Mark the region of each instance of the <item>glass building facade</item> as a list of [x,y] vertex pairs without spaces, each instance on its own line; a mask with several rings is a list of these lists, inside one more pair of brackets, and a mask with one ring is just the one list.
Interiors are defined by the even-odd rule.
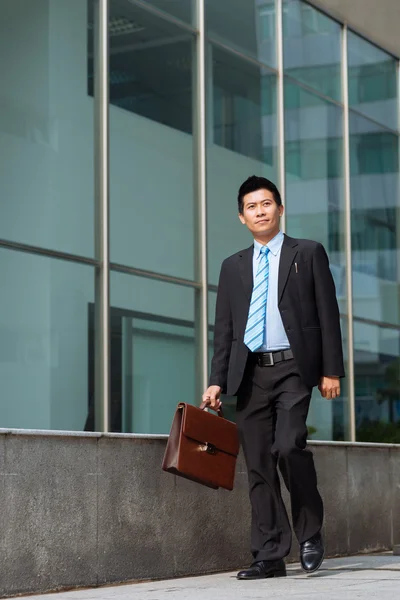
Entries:
[[[311,439],[400,442],[400,351],[399,88],[397,59],[306,2],[295,0],[3,0],[0,5],[0,212],[0,309],[0,428],[128,432],[150,434],[167,433],[178,400],[199,404],[211,358],[214,311],[219,270],[223,258],[251,244],[251,239],[237,218],[236,189],[251,174],[272,178],[281,189],[286,209],[284,228],[288,235],[322,241],[329,254],[340,308],[347,375],[340,400],[326,401],[316,390],[308,418]],[[234,417],[234,398],[227,398],[228,415]]]

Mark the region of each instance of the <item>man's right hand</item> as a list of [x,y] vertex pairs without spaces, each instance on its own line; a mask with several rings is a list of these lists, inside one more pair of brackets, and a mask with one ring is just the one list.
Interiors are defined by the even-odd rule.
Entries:
[[219,399],[221,394],[222,388],[216,385],[212,385],[203,393],[202,400],[207,406],[216,411],[220,408],[222,404]]

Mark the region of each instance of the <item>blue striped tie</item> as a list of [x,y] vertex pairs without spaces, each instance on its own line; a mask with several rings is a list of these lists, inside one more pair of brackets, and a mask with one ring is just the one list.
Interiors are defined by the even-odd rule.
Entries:
[[246,328],[244,338],[245,345],[253,352],[260,348],[264,342],[264,338],[266,314],[269,274],[269,262],[268,257],[269,249],[266,245],[260,248],[261,255],[259,262],[258,269],[254,283]]

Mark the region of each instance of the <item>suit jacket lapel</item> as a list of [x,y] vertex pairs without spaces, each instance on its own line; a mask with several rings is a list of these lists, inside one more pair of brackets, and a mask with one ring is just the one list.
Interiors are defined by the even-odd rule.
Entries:
[[247,295],[250,301],[253,287],[253,258],[254,246],[252,245],[251,247],[239,253],[239,268],[240,274],[246,295]]
[[298,243],[295,239],[288,236],[284,235],[284,241],[282,246],[280,259],[278,281],[278,305],[280,301],[285,288],[291,267],[294,259],[297,253],[297,248]]

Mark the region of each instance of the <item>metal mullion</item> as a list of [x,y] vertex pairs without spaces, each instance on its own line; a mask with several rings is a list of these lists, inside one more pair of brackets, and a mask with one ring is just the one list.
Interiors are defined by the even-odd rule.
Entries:
[[285,73],[284,78],[290,82],[308,92],[312,95],[317,97],[329,103],[337,106],[343,109],[343,102],[330,97],[324,94],[318,90],[287,73]]
[[400,59],[397,59],[396,64],[396,72],[397,78],[396,85],[396,89],[397,95],[396,93],[397,103],[397,132],[399,135],[400,131]]
[[246,62],[253,64],[253,65],[265,70],[266,72],[277,75],[278,70],[263,62],[259,60],[255,57],[242,51],[239,49],[215,38],[212,36],[205,36],[206,41],[212,44],[212,46],[216,47],[225,51],[230,54],[235,56]]
[[[397,128],[400,132],[400,58],[396,62],[396,80],[396,89],[397,111]],[[397,206],[399,206],[400,200],[400,137],[397,133],[398,160],[397,187]],[[397,248],[399,248],[400,240],[400,218],[397,216],[396,229],[396,238]],[[398,254],[397,257],[397,280],[400,281],[400,262]],[[400,308],[400,298],[398,298],[398,308]],[[395,212],[399,215],[399,210]]]
[[[283,50],[283,5],[282,0],[276,0],[276,49],[278,73],[277,76],[277,104],[278,138],[278,176],[280,192],[286,207],[285,184],[285,140],[284,117],[284,73]],[[286,210],[281,218],[281,226],[284,233],[286,230]]]
[[184,29],[193,34],[197,34],[197,29],[186,22],[181,20],[173,15],[169,13],[163,11],[156,7],[151,5],[147,2],[142,0],[129,0],[130,3],[137,6],[147,12],[152,14],[157,17],[166,21],[183,29]]
[[351,231],[351,200],[350,177],[350,142],[349,119],[348,76],[347,45],[347,27],[345,24],[342,30],[342,86],[343,104],[344,108],[343,113],[344,161],[344,184],[345,206],[345,247],[346,269],[347,307],[347,327],[348,349],[348,403],[349,433],[350,441],[355,442],[356,438],[355,411],[355,389],[354,366],[354,341],[353,318],[353,298],[352,275],[352,254]]
[[364,119],[369,122],[377,126],[381,129],[389,133],[396,135],[400,134],[397,130],[393,129],[362,112],[352,107],[349,107],[349,114],[353,114]]
[[153,280],[161,281],[172,284],[187,287],[201,289],[201,283],[199,282],[160,273],[116,263],[110,263],[110,271],[118,272]]
[[96,267],[100,264],[98,260],[78,255],[50,249],[12,241],[0,239],[0,248],[31,254],[44,257],[57,259],[66,261]]
[[355,316],[353,314],[353,323],[362,323],[368,325],[375,326],[382,329],[387,329],[391,331],[396,331],[400,332],[400,325],[398,325],[384,321],[379,321],[367,318]]
[[196,229],[196,279],[202,284],[196,295],[196,315],[197,363],[198,394],[208,387],[208,320],[207,241],[207,215],[206,142],[206,67],[205,0],[197,0],[197,22],[198,34],[196,40],[196,62],[195,87],[196,91],[195,108],[195,155],[196,187],[195,191],[196,209],[195,213],[197,218]]
[[95,96],[94,100],[95,112],[95,189],[96,226],[95,230],[96,244],[96,257],[100,263],[96,270],[95,285],[95,313],[96,317],[95,338],[95,428],[100,431],[109,432],[110,382],[110,277],[109,264],[110,260],[109,251],[109,31],[109,0],[96,0],[95,11]]

